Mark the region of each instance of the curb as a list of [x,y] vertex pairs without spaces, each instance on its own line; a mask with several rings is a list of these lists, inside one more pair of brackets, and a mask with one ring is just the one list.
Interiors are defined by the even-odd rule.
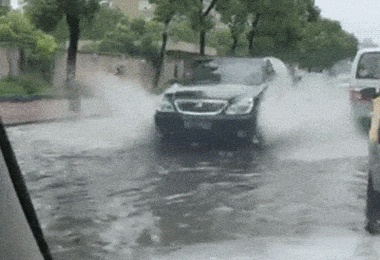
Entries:
[[92,118],[101,117],[109,115],[109,110],[104,101],[94,98],[90,99],[83,99],[81,102],[81,111],[77,112],[69,111],[69,100],[66,99],[62,100],[36,100],[24,102],[6,101],[0,102],[0,117],[5,127],[9,127],[30,124],[57,122],[81,119],[86,118]]

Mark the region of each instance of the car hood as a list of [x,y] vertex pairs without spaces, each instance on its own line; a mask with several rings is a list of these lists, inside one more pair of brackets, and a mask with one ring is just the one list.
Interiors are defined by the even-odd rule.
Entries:
[[253,97],[258,95],[265,89],[266,85],[264,84],[257,86],[252,86],[233,84],[197,85],[183,86],[178,84],[174,84],[174,85],[165,91],[164,94],[176,98],[202,98],[219,99],[223,99],[227,100],[241,96],[248,96]]

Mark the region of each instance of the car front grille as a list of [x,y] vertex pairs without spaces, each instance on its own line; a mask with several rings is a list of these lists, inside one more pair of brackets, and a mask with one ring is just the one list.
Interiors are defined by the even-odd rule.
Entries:
[[224,100],[202,99],[178,99],[174,101],[176,108],[179,112],[183,114],[198,115],[216,115],[220,113],[227,107],[228,103],[228,101]]

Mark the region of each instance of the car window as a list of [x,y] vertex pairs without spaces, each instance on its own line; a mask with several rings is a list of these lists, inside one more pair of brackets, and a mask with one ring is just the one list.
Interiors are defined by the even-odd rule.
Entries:
[[357,69],[356,77],[360,79],[380,79],[380,52],[374,52],[372,53],[366,53],[362,55],[359,61]]
[[212,60],[197,65],[192,72],[191,76],[185,79],[184,85],[226,84],[231,84],[248,85],[253,86],[262,84],[269,79],[274,73],[273,67],[268,67],[268,64],[261,60],[245,59],[225,59],[220,61]]

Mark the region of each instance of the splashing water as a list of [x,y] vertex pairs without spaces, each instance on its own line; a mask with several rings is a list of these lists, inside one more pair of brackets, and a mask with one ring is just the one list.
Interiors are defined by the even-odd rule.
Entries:
[[261,112],[259,120],[266,144],[273,147],[283,157],[307,160],[317,160],[325,158],[331,158],[354,155],[367,155],[367,148],[365,142],[365,137],[359,134],[355,129],[350,117],[350,109],[348,93],[347,89],[340,87],[338,80],[333,77],[318,73],[310,73],[305,75],[299,84],[286,87],[283,85],[277,85],[274,90],[270,91],[261,107]]
[[99,75],[91,80],[88,84],[97,90],[98,96],[102,101],[102,107],[105,117],[99,118],[88,118],[40,125],[36,126],[30,125],[10,129],[11,134],[27,134],[29,140],[44,140],[56,146],[68,148],[81,151],[89,149],[103,148],[120,147],[127,143],[133,143],[137,140],[148,140],[152,138],[153,124],[153,115],[156,104],[155,96],[151,95],[137,82],[121,79],[111,74]]
[[[266,145],[276,153],[283,157],[310,160],[356,155],[365,156],[367,152],[365,137],[357,133],[350,119],[350,110],[347,89],[341,88],[337,79],[320,73],[307,73],[297,85],[293,85],[288,82],[277,82],[274,88],[270,89],[261,105],[259,123]],[[11,131],[15,132],[26,128],[30,139],[47,140],[53,144],[79,150],[114,147],[120,147],[126,144],[133,144],[137,142],[150,142],[153,136],[154,128],[153,117],[158,97],[147,92],[142,85],[137,82],[117,77],[111,74],[99,75],[91,79],[90,85],[97,89],[98,95],[103,101],[107,117],[94,119],[86,119],[35,126],[24,126]]]

